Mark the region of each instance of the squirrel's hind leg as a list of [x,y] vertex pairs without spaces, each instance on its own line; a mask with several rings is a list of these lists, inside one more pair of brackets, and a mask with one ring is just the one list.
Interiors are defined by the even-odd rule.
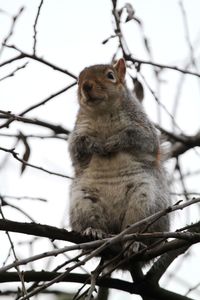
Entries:
[[79,232],[83,234],[91,237],[95,239],[101,239],[107,235],[108,231],[108,217],[105,210],[98,190],[94,188],[82,187],[76,186],[72,186],[71,196],[70,219],[72,230]]

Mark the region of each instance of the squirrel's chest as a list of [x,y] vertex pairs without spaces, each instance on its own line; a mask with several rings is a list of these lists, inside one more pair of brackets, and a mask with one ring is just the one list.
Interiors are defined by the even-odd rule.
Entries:
[[114,134],[116,134],[128,126],[130,122],[128,122],[127,118],[119,113],[120,114],[108,114],[101,116],[101,115],[96,117],[95,119],[91,119],[85,120],[84,125],[82,122],[81,127],[84,132],[87,132],[92,135],[97,136],[100,138],[106,138],[111,136]]
[[111,135],[115,134],[121,130],[121,123],[117,122],[115,118],[114,120],[111,118],[105,118],[104,120],[98,119],[94,122],[93,127],[94,130],[98,136],[98,137],[102,138],[106,138],[111,136]]

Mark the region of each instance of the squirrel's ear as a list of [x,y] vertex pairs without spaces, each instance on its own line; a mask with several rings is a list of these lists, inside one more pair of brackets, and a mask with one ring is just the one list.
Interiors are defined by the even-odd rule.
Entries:
[[121,82],[123,82],[125,78],[126,71],[126,67],[125,60],[122,58],[118,60],[113,66],[116,70],[119,78]]

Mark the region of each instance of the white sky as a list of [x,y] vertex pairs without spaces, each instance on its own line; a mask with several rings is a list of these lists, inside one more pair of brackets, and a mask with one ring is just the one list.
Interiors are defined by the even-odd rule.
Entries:
[[[102,41],[109,37],[113,32],[111,12],[111,1],[107,0],[70,0],[49,1],[45,0],[38,24],[37,55],[77,75],[86,66],[98,63],[109,63],[117,46],[117,40],[113,39],[105,45],[102,45]],[[64,224],[67,225],[68,190],[70,181],[27,168],[22,176],[20,176],[19,163],[10,157],[5,169],[0,170],[0,193],[8,195],[29,195],[48,199],[48,204],[28,201],[21,201],[21,206],[34,217],[36,222],[58,226],[62,226],[64,216]],[[175,0],[135,0],[129,2],[133,4],[137,15],[143,22],[145,33],[149,40],[155,62],[183,67],[188,60],[189,54],[179,2]],[[0,82],[0,109],[9,110],[17,114],[33,104],[38,102],[74,81],[73,79],[36,62],[31,61],[25,69],[18,72],[14,77]],[[0,8],[12,15],[16,14],[21,6],[26,6],[25,10],[17,22],[14,34],[10,42],[26,52],[31,53],[33,42],[33,26],[39,1],[27,0],[0,0]],[[72,172],[67,152],[67,145],[62,141],[55,140],[46,142],[42,140],[31,140],[32,151],[30,162],[51,170],[71,175]],[[200,119],[200,104],[199,100],[200,84],[199,80],[191,76],[187,76],[180,100],[180,105],[176,121],[185,133],[194,134],[199,129]],[[46,105],[27,114],[28,117],[35,117],[60,124],[72,130],[78,107],[76,97],[76,87],[65,93]],[[193,45],[195,45],[197,59],[199,59],[200,39],[200,23],[199,18],[200,4],[199,0],[185,0],[184,4],[188,19],[190,37]],[[144,49],[138,26],[133,22],[128,22],[122,27],[129,47],[134,56],[141,59],[150,59]],[[171,111],[173,106],[177,83],[180,74],[173,71],[167,71],[163,73],[162,78],[165,82],[162,86],[160,98],[164,105]],[[196,257],[181,267],[179,276],[181,276],[193,286],[199,277],[198,269],[193,268],[191,272],[187,269],[192,263],[198,265],[199,261]],[[153,98],[146,89],[145,108],[150,117],[157,122],[157,107]],[[185,171],[198,169],[200,161],[199,157],[190,152],[183,159]],[[5,130],[0,132],[13,132],[20,129],[25,133],[46,133],[43,129],[17,123],[11,126],[9,130]],[[8,16],[0,11],[0,41],[6,36],[11,24]],[[7,218],[20,221],[28,220],[12,209],[4,209]],[[151,87],[156,91],[156,85],[149,67],[144,67],[142,71]],[[16,66],[21,65],[22,61],[0,69],[0,78],[11,72]],[[171,129],[170,117],[162,110],[162,123],[166,128]],[[188,288],[171,282],[169,287],[178,292],[186,292]],[[4,50],[0,62],[16,55],[14,50]],[[198,191],[198,180],[189,180],[188,185],[191,191]],[[13,146],[13,141],[0,137],[1,145],[8,148]],[[23,145],[19,144],[16,150],[23,155]],[[2,260],[6,255],[7,247],[2,250]],[[141,299],[137,297],[126,295],[126,299]],[[0,152],[0,162],[4,157],[6,153]],[[122,299],[118,291],[114,299]],[[120,7],[128,1],[118,1]],[[41,244],[34,248],[40,252]],[[21,241],[28,237],[18,236]],[[44,242],[44,247],[48,248],[48,243]],[[177,221],[181,224],[181,215]],[[198,217],[193,211],[194,219]],[[5,245],[9,246],[6,238]],[[0,233],[2,240],[4,235]],[[196,295],[191,293],[191,297]]]

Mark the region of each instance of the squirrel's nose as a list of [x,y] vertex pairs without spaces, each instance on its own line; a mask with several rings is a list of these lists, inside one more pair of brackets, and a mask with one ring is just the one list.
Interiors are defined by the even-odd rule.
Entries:
[[92,82],[87,80],[87,81],[84,82],[82,87],[85,93],[86,92],[90,92],[91,91],[93,87],[93,83]]

